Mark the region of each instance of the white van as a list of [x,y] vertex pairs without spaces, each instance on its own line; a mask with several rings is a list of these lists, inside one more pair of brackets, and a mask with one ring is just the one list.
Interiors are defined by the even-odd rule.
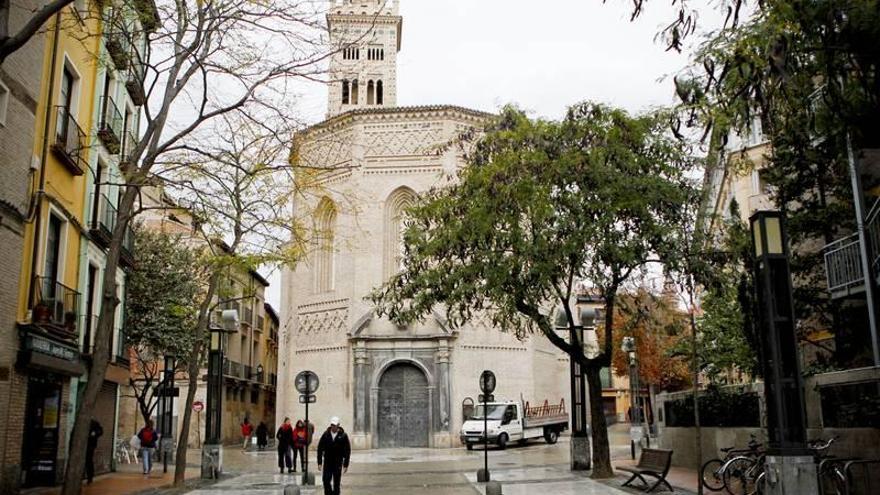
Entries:
[[504,449],[509,441],[524,443],[529,439],[543,437],[547,443],[552,444],[556,442],[560,433],[568,428],[569,417],[562,399],[558,405],[544,401],[543,405],[530,407],[528,402],[512,401],[490,402],[485,405],[489,415],[484,416],[484,406],[481,402],[475,405],[473,416],[464,422],[460,434],[461,442],[470,450],[477,444],[484,443],[484,423],[488,427],[488,441]]

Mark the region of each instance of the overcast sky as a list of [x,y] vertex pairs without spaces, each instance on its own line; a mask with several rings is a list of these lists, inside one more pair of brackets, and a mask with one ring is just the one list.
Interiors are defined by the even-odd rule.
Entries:
[[[400,0],[403,23],[402,46],[398,62],[398,105],[451,104],[492,112],[504,104],[514,103],[540,117],[560,118],[568,105],[588,99],[615,105],[636,112],[673,102],[674,91],[670,77],[686,65],[688,55],[666,50],[663,43],[655,40],[657,33],[675,17],[671,0],[647,0],[643,13],[636,21],[630,22],[631,0],[541,0]],[[311,84],[298,103],[313,122],[321,121],[326,111],[327,88],[319,84]],[[280,276],[272,272],[267,298],[276,308],[280,299]],[[701,9],[701,22],[708,26],[720,19],[712,9]]]

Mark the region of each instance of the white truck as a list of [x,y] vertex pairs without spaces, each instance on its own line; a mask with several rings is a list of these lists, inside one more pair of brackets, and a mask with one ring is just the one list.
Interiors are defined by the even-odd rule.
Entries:
[[484,417],[484,406],[481,402],[475,406],[473,415],[464,422],[460,434],[461,442],[466,445],[468,450],[472,450],[474,444],[484,443],[484,423],[488,432],[488,441],[504,449],[509,441],[517,441],[523,444],[529,439],[543,437],[547,443],[552,444],[556,442],[560,433],[568,428],[569,417],[563,399],[557,404],[551,404],[545,400],[543,404],[538,406],[530,406],[528,402],[514,401],[488,402],[485,408],[489,414]]

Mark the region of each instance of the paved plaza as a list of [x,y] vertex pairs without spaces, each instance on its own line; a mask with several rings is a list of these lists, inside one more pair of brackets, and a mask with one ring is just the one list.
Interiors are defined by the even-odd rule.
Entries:
[[[452,449],[388,449],[353,452],[349,472],[343,478],[343,493],[363,495],[402,495],[425,494],[472,495],[485,493],[484,485],[477,483],[476,472],[483,464],[483,451],[478,449],[471,451],[462,448]],[[524,446],[514,445],[503,451],[490,448],[489,457],[491,478],[502,483],[504,494],[576,494],[589,495],[596,494],[623,495],[634,491],[620,489],[621,478],[600,482],[589,479],[587,473],[574,473],[568,467],[569,445],[566,437],[554,446],[541,442],[531,442]],[[234,449],[224,451],[224,468],[227,478],[209,487],[189,492],[196,495],[225,495],[236,493],[251,495],[273,495],[281,493],[285,485],[300,484],[300,474],[279,474],[274,451],[243,453]],[[304,494],[323,494],[319,475],[316,480],[317,486],[301,488]],[[624,445],[614,445],[614,457],[625,456]],[[311,459],[314,468],[314,452]]]

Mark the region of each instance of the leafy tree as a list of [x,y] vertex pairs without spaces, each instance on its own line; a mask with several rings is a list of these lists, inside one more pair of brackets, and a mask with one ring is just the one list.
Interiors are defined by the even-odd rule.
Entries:
[[[629,116],[625,111],[587,102],[571,108],[562,122],[529,119],[522,111],[506,107],[467,153],[468,166],[460,171],[457,184],[430,191],[410,212],[404,235],[404,269],[371,295],[379,314],[404,323],[420,319],[441,305],[451,325],[464,325],[476,312],[487,312],[496,326],[520,336],[537,331],[584,367],[588,385],[593,443],[593,478],[612,477],[605,415],[602,410],[600,370],[611,364],[618,292],[650,262],[667,255],[666,237],[681,219],[677,213],[690,185],[684,177],[692,162],[679,142],[665,135],[666,115]],[[604,347],[598,356],[586,357],[582,342],[569,342],[558,333],[548,313],[561,306],[572,330],[575,324],[572,301],[576,284],[585,280],[604,300]]]
[[136,262],[127,279],[126,302],[126,343],[131,349],[133,374],[128,381],[144,421],[149,420],[158,403],[156,386],[163,378],[159,360],[166,355],[178,356],[178,368],[185,367],[192,348],[199,337],[196,327],[198,316],[197,302],[206,278],[205,268],[198,250],[189,244],[180,236],[138,228],[135,233]]
[[851,231],[853,223],[852,194],[847,165],[848,144],[856,150],[880,147],[880,50],[880,2],[855,0],[820,2],[789,0],[759,3],[754,15],[735,27],[719,30],[700,48],[689,71],[676,80],[683,126],[698,126],[724,136],[734,132],[744,133],[758,125],[770,142],[765,173],[778,207],[787,213],[792,252],[795,307],[802,338],[816,329],[830,328],[837,338],[838,360],[841,364],[860,364],[857,350],[867,348],[866,335],[852,335],[846,312],[830,297],[825,284],[821,247]]
[[690,385],[690,379],[687,362],[673,352],[676,346],[684,340],[687,323],[687,315],[678,308],[676,299],[655,294],[644,288],[640,288],[636,291],[619,296],[613,344],[612,368],[617,376],[627,376],[629,372],[629,358],[622,348],[623,338],[629,336],[635,338],[640,380],[643,385],[653,385],[662,390],[675,391]]

